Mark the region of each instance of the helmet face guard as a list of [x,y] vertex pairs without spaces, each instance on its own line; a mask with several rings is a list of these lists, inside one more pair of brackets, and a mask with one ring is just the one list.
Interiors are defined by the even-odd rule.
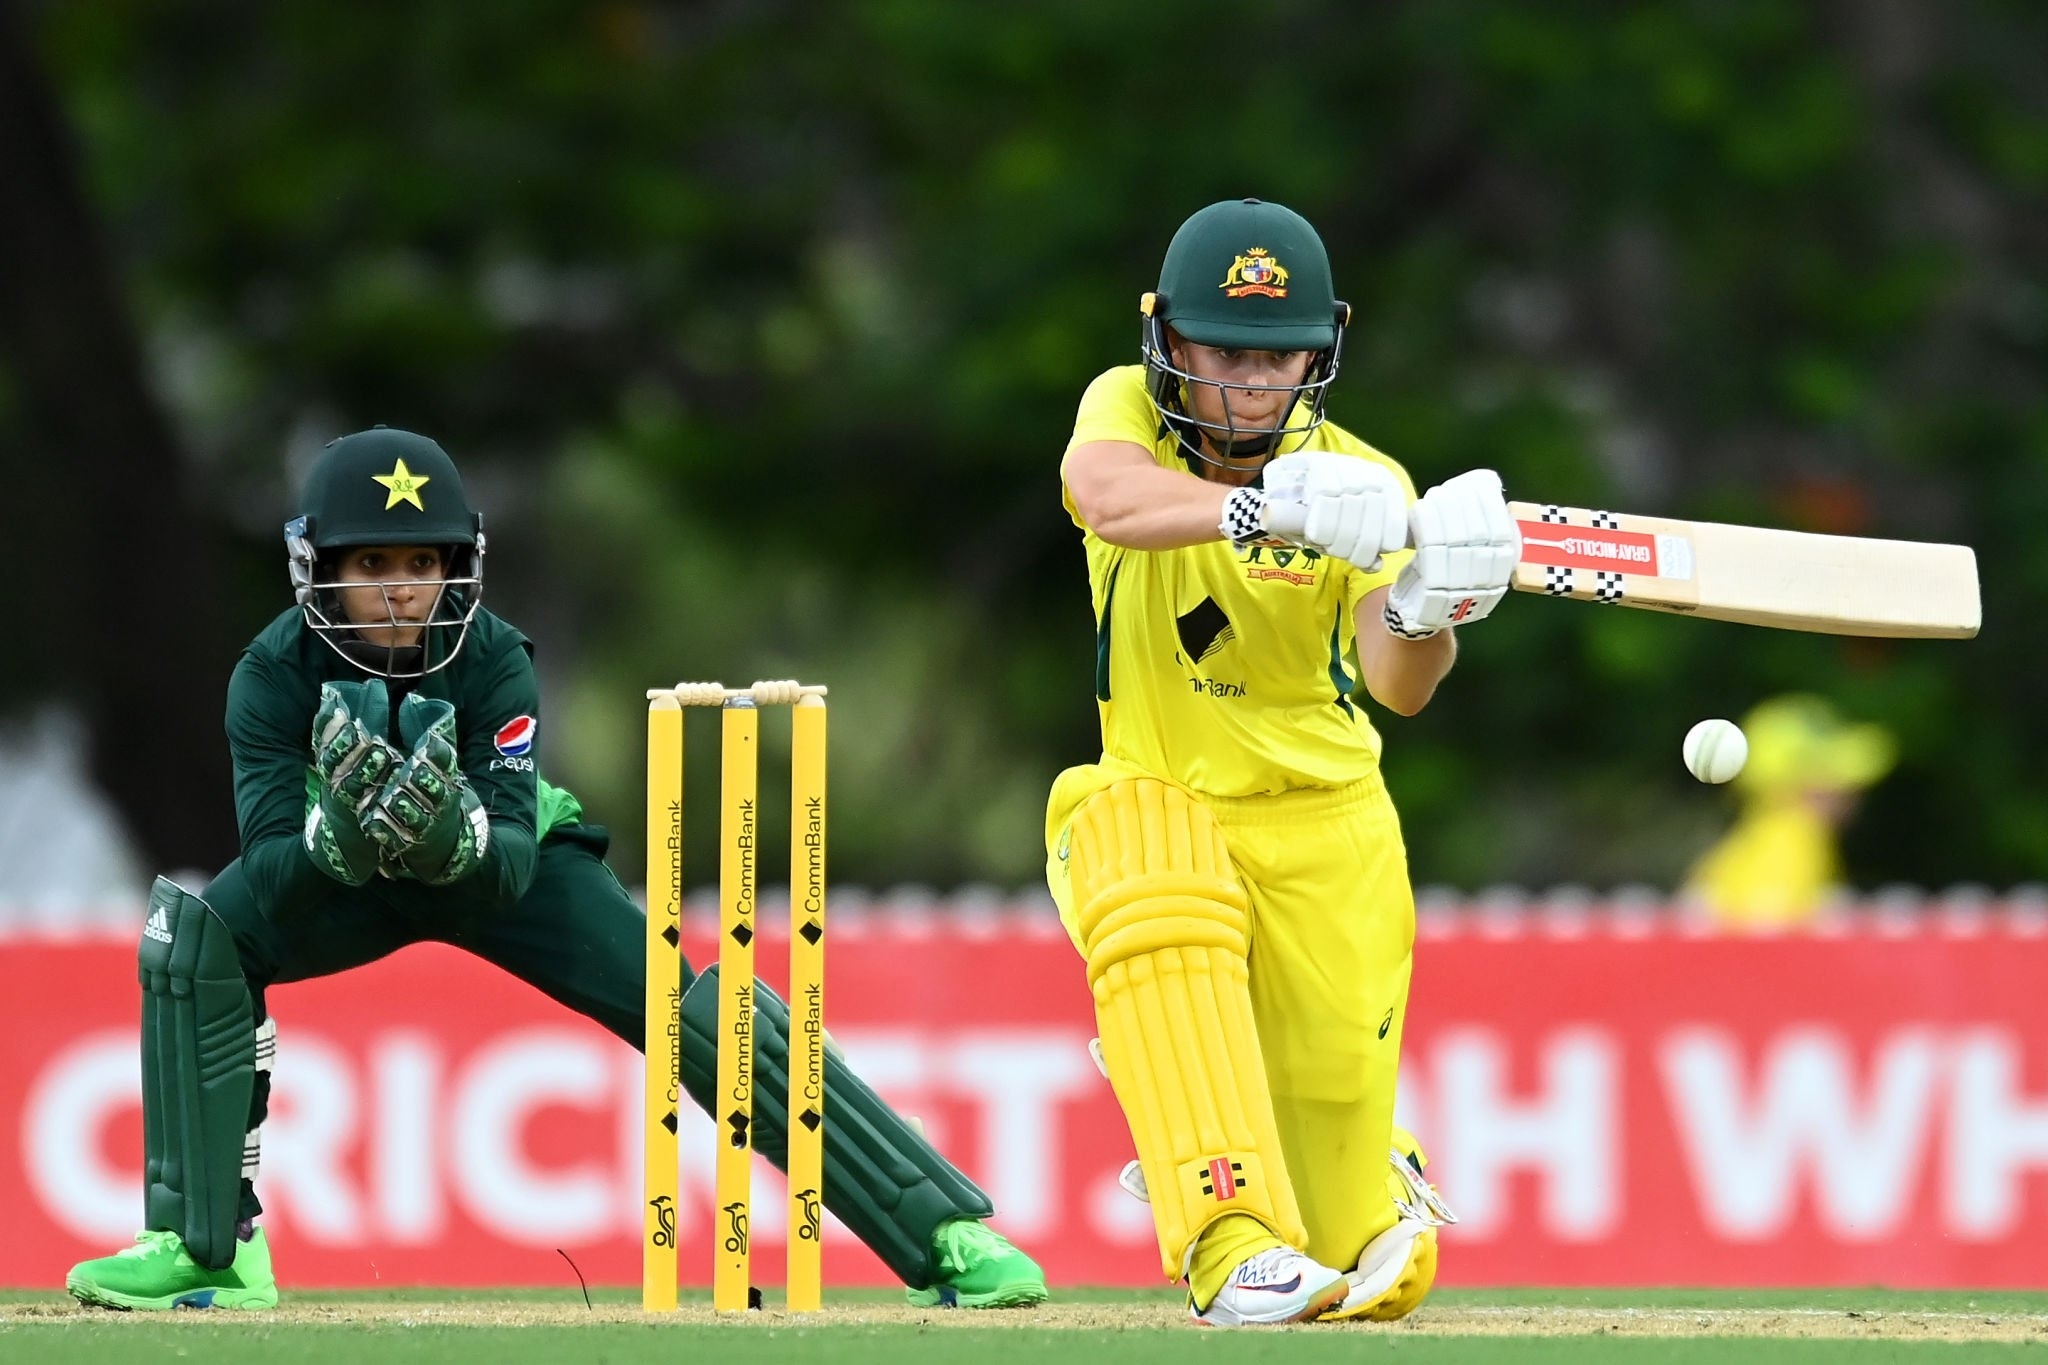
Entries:
[[[417,679],[446,668],[459,655],[482,601],[485,540],[477,515],[473,544],[440,545],[444,563],[442,578],[341,581],[337,566],[342,554],[353,546],[332,545],[316,548],[317,528],[311,518],[300,516],[284,527],[290,573],[296,599],[309,630],[356,668],[389,679]],[[424,620],[401,619],[391,595],[398,588],[434,591],[434,601]],[[343,591],[361,594],[375,591],[383,601],[384,619],[351,620],[343,604]],[[410,643],[397,643],[399,631],[417,632]],[[371,638],[371,632],[385,632],[382,644]]]
[[[284,527],[290,582],[307,627],[351,664],[365,672],[392,679],[420,678],[448,666],[458,656],[481,604],[485,542],[480,515],[472,511],[455,462],[437,442],[416,433],[380,426],[328,441],[307,479],[297,517]],[[443,555],[441,578],[342,582],[340,567],[345,551],[375,546],[433,546]],[[400,589],[433,592],[432,606],[422,621],[403,620],[392,595]],[[374,602],[381,598],[382,609],[351,620],[344,601]],[[402,631],[409,643],[395,643]]]
[[[1149,392],[1190,467],[1197,474],[1206,466],[1243,471],[1245,461],[1298,449],[1324,420],[1327,391],[1336,375],[1351,309],[1335,297],[1327,251],[1311,223],[1283,205],[1250,198],[1212,204],[1189,217],[1175,233],[1162,262],[1157,290],[1142,296],[1141,350]],[[1259,386],[1199,377],[1173,357],[1172,337],[1193,345],[1236,352],[1307,353],[1310,359],[1300,383]],[[1250,422],[1237,415],[1252,395],[1282,395],[1284,401],[1271,421]]]
[[[1288,440],[1302,441],[1324,422],[1327,393],[1336,376],[1350,309],[1341,302],[1335,305],[1334,333],[1328,345],[1314,351],[1301,383],[1290,385],[1257,385],[1200,378],[1174,362],[1168,336],[1170,300],[1150,292],[1142,300],[1141,348],[1150,393],[1165,423],[1177,436],[1183,457],[1196,469],[1196,461],[1218,468],[1233,468],[1235,461],[1285,453]],[[1231,393],[1285,393],[1291,397],[1269,425],[1239,424],[1232,415]],[[1223,421],[1207,421],[1197,415],[1195,392],[1204,389],[1214,391]]]

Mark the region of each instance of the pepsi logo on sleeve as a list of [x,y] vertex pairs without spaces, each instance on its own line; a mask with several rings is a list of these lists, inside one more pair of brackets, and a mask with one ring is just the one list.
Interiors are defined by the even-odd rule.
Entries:
[[508,722],[496,731],[493,742],[498,753],[506,757],[521,757],[529,755],[534,747],[537,725],[537,719],[530,715],[521,715]]

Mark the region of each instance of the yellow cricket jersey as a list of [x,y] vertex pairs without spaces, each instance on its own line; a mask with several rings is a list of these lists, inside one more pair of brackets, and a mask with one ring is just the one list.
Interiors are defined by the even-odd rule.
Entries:
[[[1066,508],[1083,530],[1097,627],[1096,687],[1106,762],[1127,764],[1209,795],[1227,797],[1345,785],[1370,774],[1377,767],[1381,739],[1348,697],[1355,683],[1355,607],[1367,593],[1392,582],[1410,552],[1388,555],[1372,574],[1308,548],[1263,546],[1239,548],[1224,540],[1167,551],[1134,550],[1107,544],[1083,523],[1067,491]],[[1097,441],[1126,441],[1149,449],[1162,467],[1186,469],[1177,441],[1150,397],[1142,364],[1102,373],[1084,393],[1068,450]],[[1392,468],[1414,500],[1413,486],[1399,464],[1327,421],[1288,449],[1347,452]]]
[[1685,899],[1701,901],[1714,920],[1724,925],[1749,927],[1793,925],[1813,917],[1844,879],[1833,828],[1813,806],[1796,798],[1750,802],[1729,832],[1705,854],[1691,872],[1681,894]]

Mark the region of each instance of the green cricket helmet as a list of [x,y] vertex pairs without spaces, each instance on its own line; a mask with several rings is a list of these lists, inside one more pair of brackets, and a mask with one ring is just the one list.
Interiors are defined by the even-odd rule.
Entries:
[[[284,527],[291,583],[307,624],[325,643],[362,670],[388,678],[417,678],[444,668],[459,654],[481,601],[485,542],[481,516],[471,509],[454,462],[437,442],[411,432],[380,426],[328,442],[307,480],[297,516]],[[351,548],[383,545],[439,547],[442,554],[442,578],[428,580],[339,581],[343,552]],[[351,620],[342,607],[342,587],[381,590],[386,619]],[[391,593],[400,587],[434,589],[435,599],[425,618],[402,617]],[[375,644],[364,632],[417,626],[422,628],[414,645]]]
[[[1142,296],[1142,350],[1151,395],[1190,463],[1222,464],[1203,449],[1203,436],[1227,459],[1278,453],[1286,438],[1304,436],[1323,422],[1326,393],[1337,371],[1350,306],[1336,299],[1326,249],[1313,227],[1300,215],[1280,205],[1250,198],[1213,204],[1195,213],[1179,228],[1166,251],[1157,291]],[[1229,385],[1196,377],[1174,362],[1167,335],[1168,327],[1188,342],[1222,349],[1312,353],[1301,384],[1278,386]],[[1230,393],[1250,388],[1291,390],[1292,397],[1271,426],[1245,427],[1231,421]],[[1197,418],[1190,397],[1197,385],[1218,390],[1225,419],[1221,424]]]

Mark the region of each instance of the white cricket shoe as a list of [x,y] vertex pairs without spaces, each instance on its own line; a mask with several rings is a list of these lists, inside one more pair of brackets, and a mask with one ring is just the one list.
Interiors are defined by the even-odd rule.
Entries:
[[1355,1269],[1346,1275],[1346,1294],[1320,1317],[1329,1321],[1366,1317],[1390,1321],[1411,1311],[1433,1282],[1436,1256],[1435,1225],[1404,1218],[1368,1243]]
[[1279,1324],[1308,1321],[1342,1302],[1350,1285],[1346,1276],[1289,1247],[1277,1247],[1257,1254],[1237,1265],[1206,1311],[1190,1309],[1196,1324],[1210,1326]]
[[1459,1221],[1412,1161],[1397,1146],[1389,1151],[1390,1166],[1404,1186],[1406,1196],[1393,1199],[1400,1218],[1366,1245],[1355,1268],[1347,1276],[1347,1292],[1342,1301],[1321,1316],[1324,1321],[1364,1318],[1388,1322],[1405,1316],[1419,1306],[1434,1284],[1437,1262],[1436,1229]]

